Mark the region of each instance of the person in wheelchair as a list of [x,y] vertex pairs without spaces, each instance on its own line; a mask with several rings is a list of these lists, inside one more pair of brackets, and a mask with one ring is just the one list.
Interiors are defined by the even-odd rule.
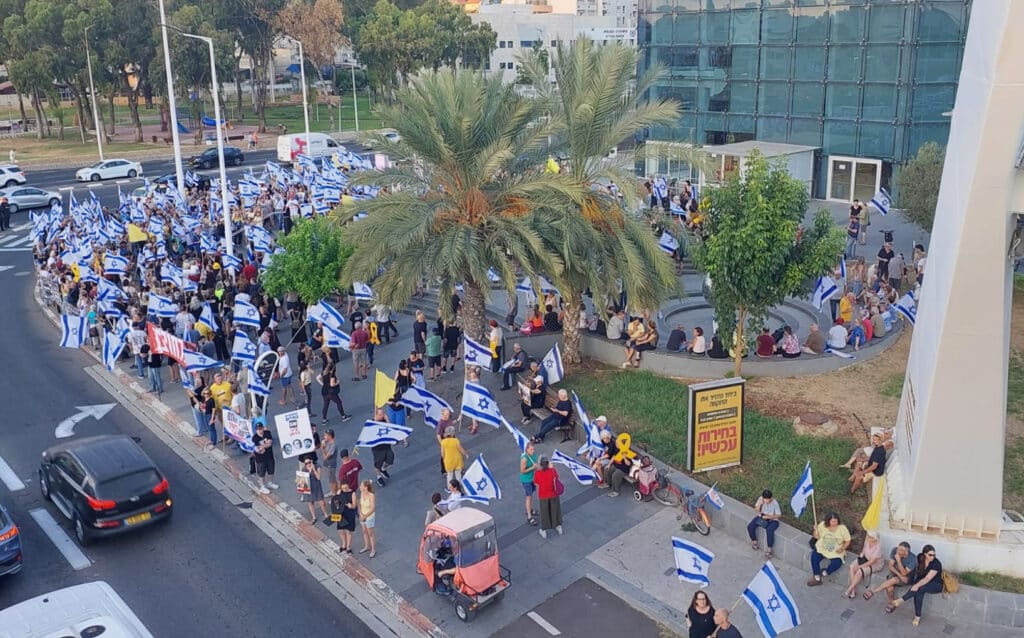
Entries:
[[456,568],[455,557],[451,547],[451,541],[446,538],[442,542],[440,547],[432,552],[432,557],[434,561],[434,592],[445,595],[452,593],[453,589],[452,584],[452,578],[456,572]]

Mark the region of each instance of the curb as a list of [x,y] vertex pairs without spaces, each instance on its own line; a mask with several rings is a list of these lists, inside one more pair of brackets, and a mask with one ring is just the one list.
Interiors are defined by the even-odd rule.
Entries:
[[[319,529],[312,525],[290,505],[277,499],[272,495],[259,494],[255,487],[224,452],[217,448],[208,449],[206,437],[195,437],[192,423],[180,420],[174,411],[156,397],[146,392],[135,378],[118,369],[110,373],[114,380],[148,407],[176,430],[181,439],[186,440],[215,459],[228,475],[252,491],[254,499],[258,499],[332,563],[351,581],[352,585],[371,597],[386,613],[377,617],[399,636],[408,635],[410,629],[419,635],[434,638],[447,638],[447,634],[428,617],[396,592],[364,565],[358,562],[341,560],[333,541]],[[33,296],[43,313],[55,326],[59,325],[59,318],[40,298],[37,287],[33,286]],[[103,366],[102,356],[87,349],[81,349]],[[395,617],[400,622],[392,622]]]

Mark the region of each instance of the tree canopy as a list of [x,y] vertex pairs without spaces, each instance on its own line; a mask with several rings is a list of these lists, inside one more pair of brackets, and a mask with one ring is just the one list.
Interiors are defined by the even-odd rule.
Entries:
[[915,157],[911,159],[899,170],[897,179],[899,203],[908,219],[927,231],[931,231],[937,206],[939,189],[944,164],[945,148],[934,142],[928,142],[920,147]]
[[352,248],[344,241],[342,229],[331,219],[324,217],[299,220],[291,232],[281,237],[279,242],[286,252],[273,256],[271,263],[262,277],[263,285],[271,295],[281,296],[288,292],[295,291],[304,303],[309,304],[316,302],[338,289],[338,282],[342,269],[352,253]]

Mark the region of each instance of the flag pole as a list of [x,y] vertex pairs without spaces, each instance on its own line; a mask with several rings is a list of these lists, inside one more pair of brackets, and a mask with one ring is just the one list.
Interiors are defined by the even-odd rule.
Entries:
[[812,513],[814,520],[814,527],[817,528],[818,522],[816,511],[815,501],[814,497],[814,493],[812,490],[810,497],[812,508]]
[[742,599],[742,594],[738,596],[736,600],[730,608],[730,612],[734,611],[736,607]]

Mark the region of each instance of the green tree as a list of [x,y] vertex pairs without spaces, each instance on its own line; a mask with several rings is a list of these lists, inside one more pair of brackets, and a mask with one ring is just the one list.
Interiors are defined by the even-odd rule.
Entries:
[[920,147],[915,157],[908,161],[898,172],[897,181],[899,192],[899,202],[907,217],[926,231],[930,232],[933,226],[944,162],[945,148],[934,142],[927,142]]
[[828,211],[819,211],[810,227],[803,230],[801,223],[808,203],[808,195],[804,183],[789,175],[782,163],[772,165],[756,151],[747,160],[743,179],[735,175],[719,188],[709,190],[700,206],[705,212],[704,239],[693,243],[691,252],[695,265],[710,276],[713,290],[712,300],[718,324],[718,335],[724,344],[734,343],[734,373],[740,376],[747,327],[754,331],[764,324],[769,309],[781,303],[788,297],[805,295],[811,292],[817,277],[832,270],[843,247],[843,232],[834,225]]
[[297,221],[292,232],[280,238],[280,245],[285,249],[284,253],[274,255],[271,263],[262,277],[263,285],[271,295],[281,296],[294,290],[305,304],[313,304],[336,290],[342,269],[352,253],[352,249],[344,240],[342,230],[334,220],[322,217]]
[[[615,42],[598,47],[591,39],[579,38],[570,47],[559,43],[553,64],[557,89],[552,89],[544,59],[536,52],[519,62],[531,80],[546,113],[550,115],[549,125],[554,144],[549,151],[567,157],[564,175],[576,190],[573,198],[562,199],[559,207],[540,219],[549,221],[551,230],[542,234],[554,240],[550,247],[565,264],[555,282],[571,314],[583,301],[584,290],[593,290],[596,299],[617,299],[619,284],[625,290],[631,309],[655,309],[669,293],[679,288],[673,265],[644,223],[624,210],[624,203],[638,200],[632,154],[622,153],[608,159],[609,150],[648,127],[670,123],[679,117],[679,103],[664,100],[640,101],[646,87],[658,77],[655,70],[634,81],[638,55],[635,49]],[[581,362],[580,335],[576,320],[563,322],[564,360],[568,365]],[[606,189],[595,190],[591,185],[615,183],[626,196],[622,200]]]
[[[535,169],[521,170],[518,161],[543,143],[526,124],[538,118],[540,103],[519,97],[511,86],[476,72],[445,69],[420,73],[399,91],[395,103],[377,109],[383,124],[398,131],[402,142],[388,146],[388,153],[395,161],[394,168],[357,175],[353,182],[395,186],[375,199],[359,203],[358,209],[368,211],[369,217],[352,225],[348,236],[356,250],[343,271],[342,284],[371,280],[379,299],[395,308],[406,305],[421,278],[440,283],[442,291],[451,291],[457,283],[464,283],[463,312],[465,333],[476,339],[484,339],[486,291],[490,289],[488,270],[493,267],[506,291],[514,291],[517,265],[530,277],[560,275],[561,261],[548,250],[534,223],[534,212],[554,205],[574,192],[564,178]],[[340,214],[347,219],[356,209],[345,206]]]

